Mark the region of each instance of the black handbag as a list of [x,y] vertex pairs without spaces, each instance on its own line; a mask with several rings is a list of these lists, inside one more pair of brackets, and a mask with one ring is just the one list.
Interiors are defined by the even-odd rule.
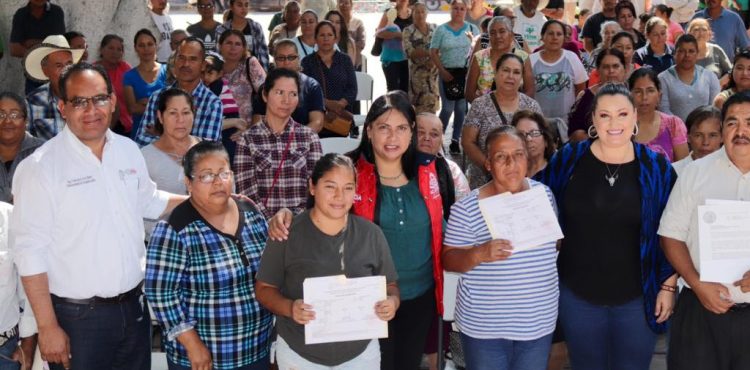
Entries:
[[370,50],[371,55],[377,57],[381,55],[382,51],[383,43],[384,39],[379,37],[375,37],[375,40],[372,47],[371,52]]
[[451,81],[442,81],[445,93],[447,99],[453,101],[461,100],[465,98],[465,86],[468,69],[469,68],[464,67],[460,68],[449,68],[445,69],[454,77]]

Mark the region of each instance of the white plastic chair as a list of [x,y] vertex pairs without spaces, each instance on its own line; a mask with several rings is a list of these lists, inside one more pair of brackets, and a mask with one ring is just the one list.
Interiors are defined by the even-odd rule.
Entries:
[[358,139],[350,138],[334,137],[329,138],[324,138],[320,139],[323,154],[334,153],[338,153],[343,154],[351,151],[355,149],[359,146],[360,141]]
[[365,114],[355,115],[354,118],[355,125],[359,126],[363,125],[366,114],[373,99],[373,93],[374,81],[373,77],[368,74],[364,72],[355,72],[358,91],[357,92],[356,101],[363,101],[367,102],[366,107],[368,107],[364,110]]

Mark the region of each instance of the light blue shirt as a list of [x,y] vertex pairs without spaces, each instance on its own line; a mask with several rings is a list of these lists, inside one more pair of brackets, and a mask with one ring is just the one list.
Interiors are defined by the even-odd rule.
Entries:
[[719,45],[725,52],[730,60],[734,60],[735,53],[735,49],[739,48],[741,49],[747,47],[750,43],[744,24],[739,15],[724,8],[719,17],[715,19],[710,18],[707,9],[696,12],[692,19],[703,18],[708,20],[713,31],[713,39],[714,43]]

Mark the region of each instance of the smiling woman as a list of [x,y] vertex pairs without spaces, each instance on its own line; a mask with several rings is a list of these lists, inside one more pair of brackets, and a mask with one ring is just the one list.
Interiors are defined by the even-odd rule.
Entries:
[[661,250],[656,230],[676,176],[667,158],[632,140],[636,132],[636,108],[629,91],[622,85],[608,84],[600,88],[593,102],[593,125],[589,134],[592,139],[565,146],[553,156],[549,164],[537,177],[552,190],[557,201],[560,221],[565,237],[562,241],[558,262],[560,282],[560,320],[567,344],[572,367],[578,369],[605,369],[611,366],[634,369],[647,369],[652,357],[657,333],[666,332],[666,322],[672,312],[677,276]]

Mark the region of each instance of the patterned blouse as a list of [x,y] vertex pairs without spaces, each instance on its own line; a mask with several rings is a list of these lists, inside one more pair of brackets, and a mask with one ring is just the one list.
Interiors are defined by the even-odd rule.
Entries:
[[[248,122],[252,122],[252,100],[255,95],[259,95],[266,77],[266,73],[256,57],[251,57],[239,63],[237,67],[225,77],[228,82],[231,91],[239,107],[240,118]],[[251,80],[248,80],[248,73]]]
[[[417,113],[428,112],[436,112],[439,107],[439,98],[438,71],[434,64],[430,62],[430,57],[426,57],[417,59],[408,58],[410,80],[409,83],[409,96],[412,103],[415,107]],[[403,47],[407,57],[416,49],[422,49],[428,52],[432,36],[437,26],[433,24],[427,23],[428,31],[425,35],[412,24],[404,29],[402,39]]]
[[[464,127],[475,127],[479,130],[476,143],[483,152],[486,153],[485,141],[488,133],[494,128],[505,124],[497,111],[493,102],[491,94],[485,94],[475,99],[465,119]],[[472,162],[469,163],[467,172],[471,189],[474,189],[485,184],[490,179],[484,168],[478,166]],[[541,106],[532,98],[520,92],[519,94],[518,110],[529,110],[542,114]],[[508,125],[509,125],[515,112],[502,112]]]
[[277,134],[272,131],[264,117],[262,122],[254,125],[244,133],[237,143],[235,162],[237,191],[253,200],[268,219],[282,208],[288,208],[296,214],[304,210],[308,192],[307,181],[317,161],[322,155],[322,150],[318,135],[309,128],[290,119],[282,132]]
[[160,221],[155,228],[148,248],[145,284],[145,293],[164,334],[164,345],[169,360],[181,366],[190,367],[186,349],[176,338],[183,333],[194,328],[211,353],[214,369],[233,369],[249,365],[268,355],[270,334],[272,327],[272,314],[260,306],[255,297],[255,278],[267,237],[267,224],[261,213],[250,202],[238,201],[239,215],[238,229],[234,235],[226,234],[215,229],[205,220],[188,200],[177,206],[167,221]]
[[[474,54],[474,57],[477,62],[479,69],[479,74],[477,82],[477,96],[485,95],[493,90],[494,79],[495,79],[496,66],[492,64],[491,57],[491,48],[487,48],[479,51]],[[528,57],[528,54],[524,51],[514,47],[510,52],[520,57],[525,61]]]

